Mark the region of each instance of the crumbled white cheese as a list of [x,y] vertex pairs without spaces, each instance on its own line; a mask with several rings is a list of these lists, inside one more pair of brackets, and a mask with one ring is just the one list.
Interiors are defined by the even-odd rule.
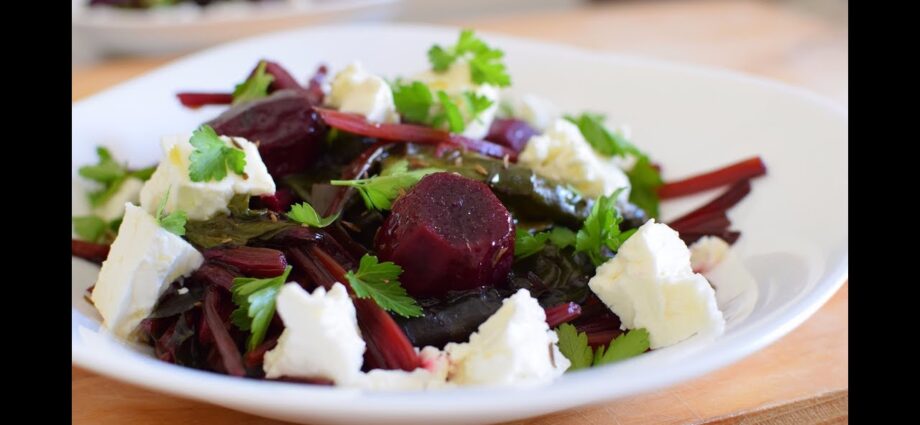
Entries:
[[296,283],[286,283],[276,298],[277,311],[285,324],[285,328],[273,349],[265,353],[263,367],[267,378],[276,378],[284,376],[298,378],[327,378],[338,384],[350,383],[355,380],[361,369],[365,344],[359,333],[354,307],[345,287],[337,282],[328,292],[320,286],[311,295]]
[[716,300],[716,294],[705,277],[692,271],[689,250],[673,229],[652,219],[639,228],[620,248],[615,257],[607,261],[597,269],[596,274],[589,282],[589,287],[621,320],[623,329],[645,328],[650,333],[650,345],[652,349],[670,346],[694,335],[717,336],[724,332],[725,322]]
[[376,75],[368,73],[359,62],[354,62],[336,75],[331,84],[331,88],[328,98],[329,105],[343,112],[357,113],[365,116],[369,122],[378,123],[399,123],[399,117],[395,106],[391,89],[384,79]]
[[545,312],[527,290],[522,289],[503,301],[502,307],[488,319],[471,335],[468,343],[451,343],[444,347],[450,358],[449,382],[459,385],[518,386],[531,386],[547,384],[562,374],[572,364],[560,352],[557,347],[558,337],[545,323]]
[[139,203],[139,197],[141,189],[145,183],[141,180],[133,177],[129,177],[123,181],[121,185],[113,195],[102,205],[93,210],[94,214],[106,221],[112,221],[122,217],[125,211],[125,204],[130,203],[135,204]]
[[544,132],[562,115],[558,107],[548,100],[531,94],[521,96],[513,104],[514,115],[524,120],[539,132]]
[[448,356],[436,348],[428,346],[421,350],[419,354],[423,366],[410,372],[399,370],[390,370],[374,369],[365,374],[361,374],[350,386],[354,386],[369,390],[388,391],[405,391],[444,388],[452,385],[446,383],[449,367]]
[[94,305],[102,316],[104,326],[121,338],[133,340],[138,324],[150,314],[159,297],[171,282],[197,269],[203,263],[203,256],[184,239],[163,229],[153,217],[141,208],[128,203],[125,207],[125,213],[116,238],[111,247],[108,257],[103,263],[91,297]]
[[185,211],[191,220],[206,220],[219,213],[228,214],[228,202],[236,194],[262,195],[273,194],[276,190],[276,186],[260,156],[256,145],[242,138],[220,137],[229,146],[241,148],[245,154],[246,163],[243,176],[228,170],[226,177],[219,181],[193,182],[189,176],[189,158],[194,149],[190,142],[191,135],[164,137],[161,143],[164,154],[164,158],[142,189],[140,195],[141,206],[151,214],[155,214],[161,199],[169,189],[169,198],[166,203],[165,209],[166,213],[178,210]]
[[728,243],[720,238],[713,236],[705,236],[690,246],[692,268],[705,276],[715,289],[716,300],[726,319],[729,323],[739,321],[752,312],[758,297],[758,287],[754,278],[739,258],[735,254]]
[[519,156],[519,164],[532,168],[539,174],[549,178],[568,183],[585,195],[591,197],[608,196],[621,187],[626,189],[620,194],[620,199],[627,200],[631,186],[628,178],[618,166],[616,160],[599,156],[585,139],[576,125],[564,119],[557,119],[544,134],[532,136]]
[[415,79],[424,83],[430,88],[432,92],[443,91],[452,99],[461,99],[456,103],[462,103],[463,94],[467,92],[473,93],[492,101],[491,105],[473,120],[469,113],[468,108],[460,108],[466,125],[462,135],[470,138],[481,139],[487,135],[490,127],[495,118],[499,105],[499,88],[488,84],[475,84],[472,80],[469,64],[464,60],[459,60],[442,72],[428,71],[418,74]]

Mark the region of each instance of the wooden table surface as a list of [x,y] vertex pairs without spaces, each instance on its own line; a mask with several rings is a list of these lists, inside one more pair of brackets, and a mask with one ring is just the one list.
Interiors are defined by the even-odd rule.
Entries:
[[[607,51],[731,68],[803,86],[846,105],[847,101],[847,29],[818,15],[791,9],[782,2],[732,1],[670,1],[666,2],[619,2],[562,12],[523,14],[452,23],[501,33],[570,44]],[[808,321],[773,345],[729,367],[675,387],[589,407],[583,407],[514,424],[673,424],[848,423],[848,285],[844,287]],[[72,412],[74,424],[150,424],[169,423],[274,424],[279,422],[232,411],[224,408],[163,395],[114,381],[74,367],[72,371]],[[168,58],[149,59],[122,59],[72,71],[72,98],[76,100],[163,64]]]

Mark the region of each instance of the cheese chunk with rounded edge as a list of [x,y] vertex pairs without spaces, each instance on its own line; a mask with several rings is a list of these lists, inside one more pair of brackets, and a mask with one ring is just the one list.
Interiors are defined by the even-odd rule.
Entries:
[[320,287],[309,293],[296,283],[286,283],[276,297],[277,311],[286,326],[274,348],[265,353],[263,367],[267,378],[289,377],[298,378],[323,378],[332,380],[338,385],[353,382],[361,372],[365,343],[359,333],[355,309],[345,287],[340,283],[335,283],[328,292]]
[[596,274],[589,282],[589,287],[621,320],[623,329],[645,328],[649,332],[651,349],[660,348],[672,345],[697,334],[706,337],[714,337],[724,333],[725,323],[722,313],[718,307],[715,292],[705,277],[692,271],[689,250],[673,229],[652,219],[640,227],[620,248],[615,257],[598,267]]
[[122,217],[125,212],[125,204],[130,203],[135,204],[139,203],[140,196],[140,192],[145,182],[132,176],[123,181],[118,189],[106,203],[93,210],[94,214],[106,221],[112,221]]
[[544,134],[532,136],[518,158],[519,164],[529,167],[542,176],[570,184],[584,195],[595,198],[609,195],[618,189],[625,188],[618,198],[624,201],[628,199],[631,187],[628,177],[619,167],[615,158],[604,158],[597,154],[585,139],[576,125],[564,119],[556,119]]
[[469,63],[464,60],[458,60],[443,72],[428,71],[418,74],[415,78],[428,86],[436,98],[438,91],[443,91],[458,105],[465,101],[461,98],[468,92],[475,94],[491,101],[491,105],[474,118],[470,116],[469,109],[461,106],[460,111],[463,116],[466,125],[462,135],[470,138],[481,139],[487,135],[490,127],[496,116],[499,105],[499,89],[493,85],[485,84],[478,85],[472,81]]
[[550,101],[535,95],[530,94],[526,94],[517,99],[513,107],[516,116],[524,120],[539,132],[544,132],[562,115],[559,109]]
[[371,390],[386,391],[407,391],[443,388],[453,386],[447,383],[447,377],[449,369],[448,355],[434,347],[428,346],[421,350],[419,355],[423,366],[412,371],[375,369],[360,375],[358,379],[349,385]]
[[526,289],[521,289],[512,296],[503,301],[502,307],[479,326],[477,332],[473,333],[467,343],[449,343],[445,348],[451,364],[448,382],[459,385],[508,386],[534,386],[548,384],[561,375],[572,363],[561,354],[557,346],[558,336],[546,324],[544,310]]
[[691,254],[691,263],[693,270],[704,275],[715,289],[716,299],[727,321],[731,324],[736,323],[750,314],[753,310],[759,295],[756,280],[743,263],[733,251],[728,243],[719,237],[711,236],[704,236],[689,247]]
[[362,66],[359,61],[351,64],[334,77],[328,98],[328,104],[342,112],[356,113],[364,116],[369,122],[378,123],[399,123],[399,117],[395,105],[391,89],[384,79],[376,75],[368,73]]
[[243,175],[239,175],[228,169],[225,177],[221,181],[192,182],[189,176],[190,156],[195,149],[189,142],[191,135],[164,137],[161,142],[164,157],[148,181],[144,184],[140,194],[141,206],[151,214],[155,214],[161,199],[169,190],[169,198],[166,202],[165,211],[169,213],[179,210],[186,212],[190,220],[206,220],[217,214],[229,214],[227,206],[232,197],[237,194],[260,195],[273,194],[276,190],[275,183],[260,157],[257,146],[243,138],[222,136],[221,139],[229,146],[241,148],[245,155],[246,162]]
[[136,329],[140,322],[150,314],[160,296],[170,283],[196,270],[203,263],[203,256],[192,246],[182,238],[162,228],[155,218],[140,208],[129,203],[125,205],[124,218],[119,228],[117,237],[111,246],[109,255],[103,263],[91,297],[94,305],[102,316],[104,326],[121,338],[134,339]]

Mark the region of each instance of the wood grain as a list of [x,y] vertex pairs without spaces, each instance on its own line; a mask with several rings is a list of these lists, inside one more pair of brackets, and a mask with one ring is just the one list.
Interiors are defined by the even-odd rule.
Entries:
[[[600,50],[731,68],[803,86],[845,104],[847,100],[847,30],[820,18],[793,11],[776,2],[706,0],[702,1],[616,2],[563,12],[526,14],[452,23],[501,33],[570,44]],[[778,342],[732,366],[672,388],[514,423],[507,425],[632,424],[836,424],[848,422],[848,284],[844,287],[808,321]],[[280,423],[215,406],[159,394],[111,380],[74,367],[72,373],[72,411],[74,424],[276,424]],[[72,99],[78,99],[152,69],[169,59],[119,59],[99,66],[72,70]]]

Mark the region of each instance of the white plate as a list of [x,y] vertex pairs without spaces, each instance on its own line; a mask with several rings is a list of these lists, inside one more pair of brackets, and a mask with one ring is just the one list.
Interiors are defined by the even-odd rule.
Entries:
[[73,35],[85,45],[81,48],[91,48],[106,52],[156,55],[189,51],[266,32],[338,21],[382,20],[393,16],[399,11],[396,7],[399,0],[276,0],[259,3],[243,2],[216,3],[205,7],[189,4],[145,10],[124,10],[107,7],[87,7],[88,0],[72,0],[72,23]]
[[[94,282],[96,268],[80,260],[73,259],[72,359],[75,364],[114,378],[157,390],[284,420],[371,423],[466,423],[511,420],[647,391],[684,381],[730,364],[780,338],[816,311],[841,285],[848,275],[848,245],[847,112],[837,105],[798,89],[729,72],[596,53],[568,47],[490,35],[486,39],[505,50],[516,91],[540,93],[568,111],[592,110],[605,112],[616,122],[630,123],[634,141],[663,165],[665,178],[676,178],[758,154],[768,163],[769,175],[754,182],[752,194],[730,213],[738,229],[744,230],[736,250],[756,278],[760,296],[751,315],[731,325],[723,336],[708,344],[683,343],[610,366],[567,374],[550,386],[534,390],[468,389],[423,393],[371,394],[350,390],[240,379],[169,365],[129,349],[96,332],[99,318],[81,297],[84,289]],[[338,69],[358,58],[370,69],[387,76],[407,75],[426,67],[425,51],[433,42],[448,43],[456,38],[456,29],[384,25],[327,27],[265,35],[202,52],[72,105],[73,168],[95,161],[93,147],[98,144],[111,145],[114,155],[140,167],[159,160],[158,140],[161,135],[187,131],[219,113],[222,108],[183,109],[173,96],[178,90],[229,90],[261,57],[277,60],[302,79],[323,61]],[[704,201],[705,194],[664,206],[665,219]],[[74,215],[86,211],[79,182],[74,178]]]

